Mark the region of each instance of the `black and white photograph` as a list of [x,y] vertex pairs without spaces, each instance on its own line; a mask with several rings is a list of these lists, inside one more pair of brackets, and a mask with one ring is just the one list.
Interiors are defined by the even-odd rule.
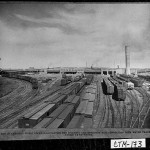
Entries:
[[127,133],[131,137],[128,131],[149,131],[150,125],[150,3],[144,3],[82,3],[64,2],[60,3],[56,2],[0,2],[0,140],[10,140],[21,139],[25,140],[32,139],[40,139],[67,138],[84,138],[96,135],[96,138],[107,137],[111,137],[111,135],[100,134],[101,131],[127,132],[122,134],[114,133],[112,137],[118,137],[123,138]]

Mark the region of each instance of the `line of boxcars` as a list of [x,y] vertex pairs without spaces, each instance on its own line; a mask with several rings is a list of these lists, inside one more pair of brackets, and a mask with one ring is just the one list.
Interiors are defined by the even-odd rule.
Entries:
[[61,83],[62,87],[63,85],[67,85],[67,84],[74,81],[75,82],[76,82],[83,78],[83,76],[81,75],[77,75],[73,78],[72,76],[69,76],[65,74],[62,75]]
[[121,84],[127,88],[125,89],[132,89],[130,90],[134,89],[134,85],[129,79],[119,76],[115,77],[115,79],[119,81],[120,81]]
[[65,75],[65,74],[62,75],[61,84],[62,86],[65,85],[69,84],[71,82],[77,82],[81,80],[83,78],[87,78],[86,79],[86,83],[87,85],[91,84],[92,81],[94,76],[92,75],[87,75],[84,77],[84,75],[83,74],[79,75],[77,75],[74,77]]
[[146,75],[138,75],[139,78],[144,79],[147,81],[150,81],[150,76]]
[[47,98],[47,101],[37,106],[36,107],[36,108],[26,114],[21,118],[18,121],[18,127],[21,128],[45,128],[49,129],[54,128],[64,128],[68,125],[74,114],[76,109],[78,106],[80,102],[80,100],[79,96],[74,95],[67,97],[67,95],[63,95],[59,94],[56,96]]
[[119,76],[114,76],[110,78],[104,78],[103,81],[103,90],[105,94],[112,94],[112,97],[115,99],[125,100],[126,96],[126,90],[129,89],[133,89],[135,87],[141,87],[143,84],[144,80],[141,80],[141,79],[137,77],[133,77],[122,74]]
[[37,79],[33,78],[29,76],[20,75],[16,73],[12,73],[6,72],[8,73],[2,74],[2,77],[5,77],[18,79],[27,81],[31,83],[32,84],[32,88],[35,89],[39,88],[38,87],[38,83]]
[[108,94],[113,96],[111,97],[116,100],[125,100],[126,96],[126,88],[124,87],[115,80],[114,79],[110,77],[111,78],[104,78],[103,81],[102,85],[104,94]]
[[141,87],[143,84],[144,82],[145,81],[137,77],[133,77],[123,74],[122,74],[120,75],[121,79],[130,81],[131,82],[134,84],[134,87]]
[[61,80],[61,84],[62,86],[66,85],[71,82],[73,81],[69,80],[69,77],[65,77],[64,79],[64,76]]
[[93,114],[94,102],[96,98],[96,95],[97,87],[95,83],[91,83],[93,84],[87,86],[85,90],[85,93],[81,100],[81,101],[76,111],[74,116],[70,122],[67,127],[68,129],[79,128],[92,128],[93,122]]
[[33,109],[28,111],[23,117],[19,118],[18,123],[18,127],[21,128],[64,128],[68,125],[74,114],[80,102],[80,97],[75,95],[82,89],[82,87],[86,84],[86,78],[82,78],[81,80],[72,84],[71,84],[65,88],[61,91],[52,96],[47,97],[46,99],[39,104],[35,106],[34,107]]
[[134,89],[134,85],[131,81],[130,83],[130,80],[126,79],[127,80],[123,79],[122,78],[122,77],[113,76],[113,79],[119,83],[120,84],[127,89],[131,89],[130,90]]

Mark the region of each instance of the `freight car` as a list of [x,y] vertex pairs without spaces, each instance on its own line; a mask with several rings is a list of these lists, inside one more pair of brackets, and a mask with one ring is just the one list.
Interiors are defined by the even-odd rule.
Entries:
[[63,86],[68,84],[69,83],[71,82],[66,78],[62,78],[61,81],[61,85]]
[[90,74],[86,76],[86,84],[89,85],[90,85],[92,81],[94,76]]
[[119,83],[111,77],[108,77],[108,80],[114,85],[119,85]]
[[38,83],[37,79],[33,78],[31,78],[30,81],[32,83],[32,87],[33,89],[37,89],[38,87]]
[[34,109],[26,114],[18,120],[18,124],[19,128],[33,128],[31,127],[38,128],[62,128],[67,127],[67,126],[71,120],[80,102],[80,97],[75,95],[77,94],[76,93],[82,88],[86,81],[84,78],[79,82],[76,82],[71,85],[69,89],[65,89],[56,95],[52,97],[48,97],[48,98]]
[[[67,98],[67,96],[65,99],[63,98],[65,100],[63,104],[57,105],[54,103],[44,103],[38,106],[36,109],[29,112],[23,116],[24,117],[19,118],[18,123],[19,128],[36,128],[34,129],[45,128],[49,129],[56,128],[66,128],[69,123],[74,115],[75,112],[80,102],[80,97],[78,96],[73,95]],[[58,98],[56,98],[56,102]],[[63,94],[62,96],[64,96]]]
[[129,79],[130,81],[131,76],[124,74],[120,74],[120,77],[122,77],[126,79]]
[[111,96],[114,92],[114,87],[112,83],[106,78],[103,79],[103,85],[102,83],[103,87],[103,92],[106,94],[111,94]]
[[131,83],[129,79],[122,78],[124,79],[122,80],[121,81],[122,77],[115,77],[113,76],[114,81],[115,80],[120,84],[127,89],[132,89],[130,90],[134,89],[134,84],[132,82]]
[[86,78],[82,78],[79,82],[83,82],[83,85],[85,85],[87,81],[87,79]]
[[117,78],[119,78],[121,80],[128,82],[130,81],[129,78],[124,77],[120,76],[117,76]]
[[16,73],[12,72],[14,73],[10,72],[8,72],[2,75],[2,77],[5,77],[14,78],[27,81],[31,83],[32,84],[32,88],[35,89],[39,88],[38,87],[38,83],[37,79],[27,76],[20,75]]
[[121,85],[124,86],[125,86],[125,81],[123,81],[119,79],[115,76],[112,77],[112,78]]
[[144,81],[136,78],[131,78],[130,81],[133,82],[135,87],[141,87],[143,85]]
[[120,76],[127,79],[127,80],[131,81],[134,85],[134,87],[141,87],[143,85],[144,81],[139,78],[135,77],[128,76],[123,74],[120,75]]
[[62,74],[61,85],[64,86],[62,85],[67,85],[69,83],[73,81],[73,80],[72,76],[67,76],[66,74]]
[[78,75],[74,77],[74,82],[76,82],[80,80],[82,78],[80,77],[82,76]]
[[121,85],[116,81],[112,78],[109,78],[109,80],[114,86],[114,92],[112,96],[113,99],[118,100],[125,100],[126,96],[126,88]]
[[143,75],[138,75],[138,77],[147,81],[150,81],[150,76],[146,75],[145,76]]
[[72,76],[67,76],[68,81],[72,82],[73,80]]
[[35,89],[39,88],[38,87],[38,83],[37,79],[33,78],[29,76],[26,76],[16,75],[17,80],[18,79],[27,81],[31,83],[32,84],[32,88]]
[[61,90],[61,94],[69,95],[76,94],[81,90],[86,83],[86,78],[81,79],[79,82],[74,82],[69,88],[65,89],[62,91]]

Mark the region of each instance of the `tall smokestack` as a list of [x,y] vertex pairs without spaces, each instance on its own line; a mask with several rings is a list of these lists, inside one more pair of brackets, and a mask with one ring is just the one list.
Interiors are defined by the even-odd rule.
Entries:
[[130,75],[130,53],[128,48],[127,47],[129,46],[125,46],[125,53],[126,67],[126,74],[129,75]]

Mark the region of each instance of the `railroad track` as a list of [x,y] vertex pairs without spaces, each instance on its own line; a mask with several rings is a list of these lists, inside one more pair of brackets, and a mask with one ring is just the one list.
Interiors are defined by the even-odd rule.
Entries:
[[[141,99],[139,101],[139,97],[140,99],[141,97],[142,94],[140,93],[138,92],[140,91],[134,90],[132,90],[132,92],[137,101],[139,108],[139,113],[141,111],[144,105],[144,103],[147,101],[145,101],[143,96],[142,95],[143,99],[141,101]],[[139,93],[140,94],[140,97],[136,95],[138,94],[136,93]]]
[[115,121],[115,115],[112,103],[111,100],[112,102],[112,96],[108,96],[109,108],[111,111],[112,117],[111,128],[114,128],[115,123],[116,119]]
[[[122,116],[123,113],[122,113],[122,110],[121,109],[123,108],[121,106],[122,101],[116,101],[114,99],[115,105],[116,105],[116,108],[118,112],[118,122],[120,120],[120,124],[118,123],[118,127],[122,128],[123,127],[123,122],[124,121]],[[121,109],[120,108],[121,108]]]
[[122,127],[126,128],[130,128],[131,120],[132,120],[133,108],[133,103],[131,97],[130,99],[130,94],[127,94],[127,96],[126,101],[128,98],[128,102],[125,102],[124,100],[124,108],[125,106],[124,115],[125,113],[124,121],[125,119],[124,126]]
[[55,78],[54,80],[49,81],[46,85],[41,87],[40,92],[40,94],[42,94],[46,92],[47,92],[48,89],[52,87],[54,83],[55,83],[60,79]]
[[23,105],[27,104],[25,103],[30,103],[31,99],[35,99],[34,98],[38,92],[39,91],[32,91],[32,92],[28,94],[23,97],[19,97],[21,98],[19,99],[15,102],[14,102],[7,107],[3,110],[3,113],[1,113],[0,118],[4,118],[9,115],[15,111],[20,107]]
[[96,94],[97,98],[96,105],[96,113],[97,113],[100,103],[100,97],[102,94],[101,80],[99,81],[98,79],[97,83],[97,87]]
[[17,97],[18,93],[21,93],[19,94],[26,92],[27,89],[28,91],[32,89],[31,84],[26,81],[24,81],[18,80],[19,84],[19,88],[18,88],[13,92],[10,94],[9,93],[7,98],[7,96],[1,98],[0,101],[6,102],[5,103],[6,105],[7,101],[9,104],[10,101],[10,97],[11,99]]
[[18,119],[24,114],[25,114],[28,109],[31,108],[32,110],[32,106],[34,106],[39,103],[43,101],[46,98],[51,95],[55,94],[55,93],[60,91],[64,88],[69,88],[67,87],[71,85],[67,85],[65,86],[61,86],[57,88],[55,88],[57,89],[51,92],[49,90],[46,94],[46,95],[39,96],[35,98],[32,101],[31,99],[26,103],[23,105],[17,110],[15,110],[9,114],[4,117],[0,119],[0,128],[8,128],[9,126],[13,126],[13,124],[15,124]]
[[[101,97],[99,102],[101,103],[98,103],[99,105],[97,113],[98,114],[96,118],[96,120],[97,118],[99,123],[98,126],[100,128],[110,128],[114,127],[114,114],[112,106],[110,100],[110,98],[111,100],[110,95],[104,95],[102,90],[102,86],[97,86],[101,88],[98,88],[98,92],[96,92],[100,94],[97,96]],[[99,84],[101,85],[101,81]]]
[[[8,123],[6,122],[12,119],[12,118],[17,119],[14,117],[16,117],[18,113],[19,115],[22,111],[27,109],[29,107],[25,106],[28,104],[26,104],[24,107],[20,102],[20,105],[22,105],[20,109],[19,106],[18,109],[16,108],[17,106],[15,107],[13,107],[13,109],[5,113],[4,114],[4,115],[0,117],[0,128],[2,123],[3,124]],[[28,103],[30,103],[30,101],[33,95],[33,98],[34,96],[33,94],[32,96],[27,99],[26,102],[28,99],[29,102]]]
[[0,98],[1,104],[0,108],[1,107],[5,107],[2,105],[5,105],[9,103],[10,103],[10,99],[15,99],[16,96],[17,98],[17,94],[24,91],[26,87],[26,84],[22,81],[18,81],[19,83],[19,87],[15,90],[9,94],[4,97]]
[[30,90],[30,85],[29,87],[27,82],[26,84],[26,88],[20,93],[19,94],[17,97],[13,98],[8,102],[4,105],[0,106],[3,108],[1,109],[0,110],[0,119],[2,115],[3,116],[4,113],[5,115],[7,111],[10,110],[12,111],[12,108],[16,106],[17,105],[18,106],[24,101],[30,97],[32,96],[29,96],[33,94],[32,87]]
[[[10,123],[6,123],[4,126],[3,124],[3,128],[16,128],[17,127],[17,123],[18,123],[16,120],[16,119],[11,121],[13,122]],[[62,90],[67,89],[72,86],[73,86],[74,82],[69,84],[68,84],[64,86],[61,86],[61,89],[54,93],[53,95],[55,95],[55,94],[60,92],[58,91],[62,91],[60,90],[64,89]],[[25,114],[27,113],[25,111],[24,113],[17,117],[17,118],[18,119]],[[32,110],[32,108],[29,109]],[[34,106],[33,105],[33,107],[34,107]]]
[[144,89],[143,91],[142,88],[136,87],[135,90],[137,91],[142,95],[143,99],[143,105],[148,101],[148,97],[149,97]]
[[111,104],[112,108],[113,108],[114,114],[114,128],[118,128],[122,127],[122,120],[120,110],[118,105],[116,101],[117,100],[112,99],[110,100]]
[[93,123],[93,128],[101,128],[101,125],[104,119],[105,115],[105,101],[103,97],[103,93],[101,85],[101,78],[99,77],[97,77],[97,81],[98,79],[97,84],[97,93],[96,91],[97,95],[96,94],[97,102],[97,106],[96,113],[93,118],[94,122]]
[[[105,117],[106,109],[105,111],[106,107],[106,102],[104,98],[105,97],[103,97],[100,102],[100,105],[98,109],[97,114],[98,117],[96,118],[99,123],[98,124],[98,128],[102,128],[103,120],[104,122]],[[98,118],[99,118],[99,119],[98,120]]]
[[139,113],[139,117],[138,115],[139,120],[136,120],[135,123],[136,125],[137,121],[139,121],[138,126],[138,128],[142,128],[144,124],[144,122],[146,118],[150,108],[150,96],[144,89],[140,88],[136,88],[136,89],[140,94],[141,92],[141,94],[143,97],[143,104]]
[[23,83],[19,80],[12,78],[14,79],[10,78],[2,77],[5,79],[13,80],[17,82],[18,82],[18,87],[6,95],[0,98],[0,101],[9,97],[14,93],[16,93],[19,88],[23,86],[22,85],[21,83]]
[[[132,112],[131,117],[132,115],[131,119],[130,128],[137,128],[138,127],[139,119],[139,105],[136,98],[135,97],[131,91],[127,91],[127,96],[131,99],[132,107]],[[137,123],[136,121],[137,119]]]
[[123,119],[122,126],[124,128],[126,128],[127,121],[126,120],[127,116],[126,115],[126,109],[127,111],[126,105],[124,100],[123,103],[123,108],[122,113],[123,111],[122,121]]
[[[17,97],[16,101],[12,101],[12,102],[8,107],[4,108],[1,110],[0,111],[0,116],[4,117],[3,118],[12,113],[13,113],[14,110],[11,108],[17,109],[15,108],[21,105],[25,105],[27,103],[37,95],[38,92],[39,94],[39,88],[37,91],[33,91],[29,93],[27,93],[29,94],[24,96],[26,97],[20,97],[20,95],[18,95],[18,99]],[[7,111],[10,110],[9,114],[8,111],[6,114],[6,110]],[[46,91],[42,93],[43,94],[47,93],[46,92]],[[41,98],[40,95],[39,98]],[[18,100],[19,98],[19,102]],[[28,90],[28,87],[27,88]]]
[[135,116],[131,119],[133,119],[131,123],[134,123],[130,125],[133,125],[130,127],[134,128],[138,128],[140,119],[139,117],[140,109],[140,104],[138,100],[137,94],[135,93],[134,93],[133,89],[132,91],[129,92],[133,95],[134,98],[132,98],[133,102],[133,106],[135,106],[133,112],[133,116]]
[[108,111],[107,116],[107,121],[105,127],[106,128],[111,128],[113,125],[112,121],[112,117],[115,117],[111,114],[113,114],[112,111],[110,102],[110,98],[109,95],[106,95],[106,100],[107,110],[108,108],[107,113]]
[[109,118],[109,114],[108,101],[105,94],[104,96],[103,94],[103,98],[105,102],[105,109],[104,107],[105,112],[103,116],[103,119],[100,125],[98,125],[102,128],[108,127],[107,126]]
[[40,99],[37,99],[37,101],[33,100],[35,101],[29,102],[17,110],[15,110],[11,113],[1,119],[0,120],[0,128],[6,128],[10,126],[15,123],[18,119],[20,117],[25,113],[26,113],[27,110],[31,107],[37,104],[38,103],[39,103],[47,97],[49,96],[49,95],[45,97]]

